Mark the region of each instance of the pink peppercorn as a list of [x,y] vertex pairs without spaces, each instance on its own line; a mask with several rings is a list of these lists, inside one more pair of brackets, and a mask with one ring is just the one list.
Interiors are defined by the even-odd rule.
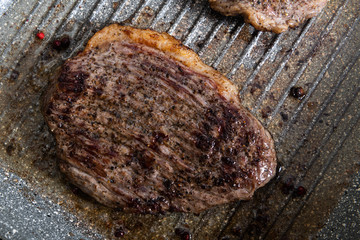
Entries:
[[42,32],[38,32],[36,35],[37,38],[41,40],[43,40],[45,36],[46,35]]

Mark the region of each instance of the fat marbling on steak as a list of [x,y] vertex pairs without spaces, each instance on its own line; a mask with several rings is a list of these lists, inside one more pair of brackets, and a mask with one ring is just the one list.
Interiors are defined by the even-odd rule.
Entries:
[[235,16],[240,14],[244,16],[245,21],[253,25],[256,29],[261,30],[272,31],[276,33],[280,33],[286,31],[290,27],[295,27],[304,21],[318,14],[325,6],[328,0],[209,0],[211,8],[227,16]]
[[270,135],[256,119],[240,104],[236,87],[218,72],[203,63],[195,53],[167,34],[148,30],[142,30],[113,24],[96,33],[89,41],[84,51],[75,57],[66,61],[59,76],[45,96],[43,110],[47,123],[56,138],[60,169],[77,186],[100,202],[111,207],[120,207],[127,211],[146,213],[153,213],[170,211],[199,212],[219,204],[241,199],[249,199],[256,189],[267,183],[275,175],[276,161],[273,141]]

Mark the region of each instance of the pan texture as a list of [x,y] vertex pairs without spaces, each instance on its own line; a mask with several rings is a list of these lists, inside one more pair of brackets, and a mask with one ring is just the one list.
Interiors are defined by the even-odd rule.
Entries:
[[[36,0],[16,1],[1,1],[0,14],[0,129],[0,166],[5,171],[19,177],[17,181],[23,181],[30,191],[18,188],[29,204],[40,211],[67,213],[74,217],[73,228],[66,228],[70,239],[80,236],[89,239],[179,239],[189,233],[195,239],[307,239],[316,237],[360,167],[359,155],[360,115],[360,43],[359,0],[331,0],[318,16],[307,21],[296,28],[280,34],[258,31],[237,17],[225,17],[211,9],[207,0],[116,0],[77,1],[73,0]],[[155,30],[168,33],[196,52],[204,62],[228,77],[240,89],[239,94],[243,104],[267,128],[274,138],[279,167],[275,178],[266,186],[258,190],[251,201],[241,201],[212,208],[199,214],[183,213],[171,213],[156,215],[142,215],[125,213],[119,209],[110,209],[94,201],[65,180],[58,167],[55,149],[55,141],[46,125],[40,109],[40,100],[47,86],[65,60],[83,50],[87,41],[99,30],[112,23]],[[8,227],[0,230],[0,239],[18,239],[22,229]],[[49,203],[40,208],[36,203],[38,197]],[[16,208],[15,202],[6,201],[6,209]],[[10,217],[8,222],[2,221],[3,225],[11,226]],[[11,214],[23,214],[11,210]],[[41,239],[41,235],[33,235],[37,239]]]

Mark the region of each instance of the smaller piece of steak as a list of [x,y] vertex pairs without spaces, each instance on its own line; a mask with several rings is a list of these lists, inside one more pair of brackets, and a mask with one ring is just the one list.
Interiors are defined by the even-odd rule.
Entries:
[[315,16],[325,7],[328,0],[209,0],[211,8],[227,16],[235,16],[240,14],[244,16],[245,21],[253,25],[256,29],[266,31],[272,31],[276,33],[280,33],[286,31],[290,27],[295,27],[304,21]]
[[168,34],[122,26],[115,24],[102,29],[91,38],[84,51],[75,57],[66,61],[59,77],[54,83],[44,99],[43,111],[48,125],[56,138],[61,170],[74,184],[100,202],[111,207],[121,207],[128,211],[146,213],[170,211],[199,212],[213,206],[241,199],[249,199],[256,189],[267,183],[275,175],[276,161],[273,141],[270,135],[256,119],[240,104],[236,87],[218,72],[201,62],[197,55]]

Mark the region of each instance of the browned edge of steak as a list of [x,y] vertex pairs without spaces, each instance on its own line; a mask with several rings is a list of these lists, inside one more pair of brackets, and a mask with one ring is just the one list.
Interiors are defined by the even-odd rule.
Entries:
[[289,27],[294,28],[306,20],[315,16],[326,6],[328,0],[310,0],[308,1],[304,0],[294,1],[293,3],[289,3],[289,1],[275,0],[209,0],[210,5],[214,10],[219,12],[226,16],[230,16],[243,15],[245,22],[249,23],[254,26],[257,30],[266,31],[271,31],[277,33],[281,33],[289,29]]

